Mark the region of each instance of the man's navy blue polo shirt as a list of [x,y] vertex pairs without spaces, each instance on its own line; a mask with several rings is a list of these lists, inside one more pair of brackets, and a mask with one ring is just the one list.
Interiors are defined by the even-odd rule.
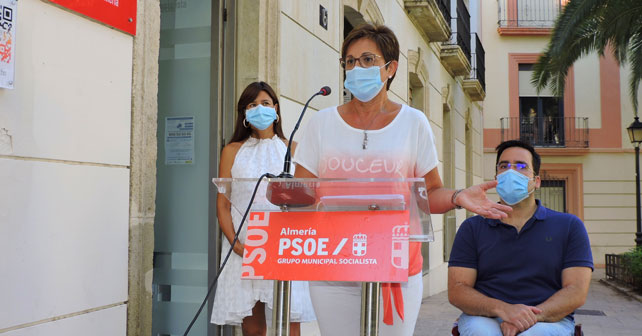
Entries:
[[581,220],[572,214],[562,213],[541,206],[537,199],[537,210],[518,233],[515,227],[505,224],[498,220],[484,218],[480,216],[474,216],[463,222],[456,235],[450,256],[449,265],[477,269],[477,278],[474,288],[489,297],[513,304],[518,303],[533,306],[540,304],[562,288],[561,272],[564,268],[582,266],[593,268],[593,261],[587,232]]

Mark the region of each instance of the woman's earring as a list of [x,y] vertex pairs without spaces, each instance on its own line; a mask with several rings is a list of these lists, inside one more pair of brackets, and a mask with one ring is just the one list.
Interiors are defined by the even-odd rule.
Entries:
[[245,128],[248,128],[249,126],[247,123],[247,121],[244,117],[243,124]]
[[277,120],[276,118],[275,123],[278,123],[280,119],[279,115],[277,113]]

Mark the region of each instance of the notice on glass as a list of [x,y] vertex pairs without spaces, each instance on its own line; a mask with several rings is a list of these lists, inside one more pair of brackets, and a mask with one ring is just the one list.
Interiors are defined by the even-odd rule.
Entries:
[[194,119],[193,115],[188,117],[166,117],[165,124],[165,165],[186,164],[193,164],[194,160]]
[[16,12],[17,4],[16,0],[0,0],[0,88],[14,89],[15,53],[16,21]]

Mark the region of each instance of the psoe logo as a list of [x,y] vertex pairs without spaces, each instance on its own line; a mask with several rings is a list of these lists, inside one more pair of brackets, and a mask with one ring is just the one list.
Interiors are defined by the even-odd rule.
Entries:
[[399,225],[392,228],[392,241],[391,262],[394,267],[400,269],[408,269],[409,257],[409,240],[408,242],[409,234],[409,225]]
[[367,235],[365,234],[360,233],[353,235],[353,241],[352,254],[355,256],[363,256],[366,254],[367,250]]

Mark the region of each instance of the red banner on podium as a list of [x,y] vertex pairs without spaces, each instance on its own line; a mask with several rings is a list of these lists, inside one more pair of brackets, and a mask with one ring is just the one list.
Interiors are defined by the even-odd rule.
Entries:
[[132,35],[136,35],[136,22],[137,0],[47,0],[58,5],[64,7],[118,29]]
[[409,211],[365,211],[361,212],[254,212],[249,215],[242,270],[242,279],[300,280],[392,282],[406,282],[408,277],[409,241],[408,242]]

